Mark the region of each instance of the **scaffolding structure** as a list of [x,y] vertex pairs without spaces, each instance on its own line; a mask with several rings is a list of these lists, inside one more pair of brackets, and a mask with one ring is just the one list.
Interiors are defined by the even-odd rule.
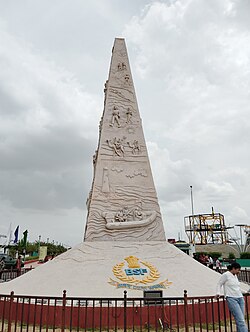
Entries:
[[250,245],[250,226],[248,225],[244,225],[245,239],[244,251],[244,252],[248,250],[248,248]]
[[214,213],[213,210],[211,214],[202,214],[186,216],[184,219],[185,227],[185,231],[189,240],[189,244],[197,244],[201,245],[212,244],[226,244],[231,242],[229,239],[229,235],[227,230],[233,227],[226,227],[224,217],[221,213]]

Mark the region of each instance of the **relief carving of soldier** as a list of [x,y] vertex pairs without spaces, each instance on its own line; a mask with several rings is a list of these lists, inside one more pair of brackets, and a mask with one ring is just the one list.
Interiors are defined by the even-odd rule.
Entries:
[[124,78],[125,82],[125,83],[129,84],[130,82],[130,78],[128,74],[126,74]]
[[132,120],[131,119],[133,114],[131,109],[129,107],[126,112],[127,119],[126,120],[127,125],[128,124],[132,124]]
[[122,63],[118,63],[118,70],[120,71],[121,70],[125,70],[126,69],[126,65],[123,61]]
[[113,141],[113,143],[111,140],[107,140],[108,146],[114,150],[115,154],[121,157],[122,155],[123,157],[125,152],[123,144],[123,140],[119,138],[117,140],[116,136]]
[[124,208],[116,213],[115,217],[115,221],[124,222],[128,221],[128,218],[130,214],[130,210],[129,212],[128,207],[124,207]]
[[134,140],[131,144],[131,142],[127,142],[127,143],[132,150],[132,153],[135,154],[139,154],[141,152],[141,148],[139,144],[138,140]]
[[141,220],[143,219],[143,215],[142,210],[137,207],[136,207],[133,212],[133,216],[135,220]]
[[120,114],[118,109],[115,105],[113,108],[111,121],[110,125],[112,128],[115,124],[116,123],[118,127],[119,129],[120,127],[120,123],[119,118],[120,120]]

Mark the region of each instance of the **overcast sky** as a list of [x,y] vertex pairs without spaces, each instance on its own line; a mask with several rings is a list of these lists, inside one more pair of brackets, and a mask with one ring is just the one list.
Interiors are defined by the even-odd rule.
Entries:
[[193,185],[194,213],[210,213],[212,205],[215,211],[224,214],[227,225],[250,224],[250,175],[249,170],[250,152],[250,0],[199,0],[161,1],[139,0],[134,1],[114,0],[0,0],[0,234],[7,234],[11,223],[13,231],[20,224],[21,233],[28,228],[30,241],[40,239],[74,245],[82,241],[86,215],[86,200],[92,183],[92,156],[97,146],[99,121],[103,110],[103,87],[108,74],[114,37],[125,37],[143,126],[167,238],[185,238],[183,217],[191,214],[190,185]]

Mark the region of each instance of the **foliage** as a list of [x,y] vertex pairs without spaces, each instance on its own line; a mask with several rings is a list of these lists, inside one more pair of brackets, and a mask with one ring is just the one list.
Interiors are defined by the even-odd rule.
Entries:
[[204,255],[208,255],[208,253],[206,252],[196,252],[197,257],[199,257],[199,255],[203,254]]
[[229,259],[235,259],[235,254],[231,252],[230,252],[228,256]]
[[211,252],[209,253],[208,253],[213,259],[218,258],[222,256],[222,253],[220,252]]
[[47,246],[47,254],[50,255],[58,255],[68,250],[62,245],[61,244],[57,245],[53,243],[40,242],[40,244],[38,241],[32,242],[27,242],[26,247],[25,249],[23,245],[24,245],[22,240],[21,240],[14,246],[9,246],[9,252],[10,256],[15,257],[16,257],[16,253],[18,252],[18,255],[23,255],[25,251],[26,255],[33,256],[29,259],[33,259],[36,257],[31,255],[35,252],[37,253],[39,249],[39,246]]
[[25,258],[25,261],[28,261],[37,259],[40,257],[37,255],[35,256],[29,256]]
[[40,245],[43,246],[47,246],[47,254],[50,255],[58,255],[66,251],[67,251],[67,247],[66,249],[63,245],[59,244],[61,245],[56,245],[53,243],[49,243],[41,242]]
[[240,254],[240,258],[243,259],[250,259],[250,252],[243,252]]

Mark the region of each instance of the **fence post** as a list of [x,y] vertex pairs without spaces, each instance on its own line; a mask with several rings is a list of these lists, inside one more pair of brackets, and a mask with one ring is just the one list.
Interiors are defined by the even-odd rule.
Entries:
[[245,296],[245,310],[247,321],[248,331],[250,328],[250,322],[248,321],[250,321],[249,317],[250,319],[249,314],[249,306],[248,299],[249,295],[248,292]]
[[184,318],[185,328],[185,332],[188,332],[189,331],[188,320],[188,307],[187,294],[187,290],[184,290]]
[[12,314],[12,306],[14,299],[14,291],[11,291],[10,296],[9,310],[8,321],[8,332],[11,332],[12,318],[11,320],[12,316],[11,318]]
[[64,332],[65,328],[65,315],[66,299],[66,290],[63,290],[63,294],[62,305],[62,324],[61,331]]
[[127,330],[127,292],[125,289],[124,294],[124,332],[128,331]]

